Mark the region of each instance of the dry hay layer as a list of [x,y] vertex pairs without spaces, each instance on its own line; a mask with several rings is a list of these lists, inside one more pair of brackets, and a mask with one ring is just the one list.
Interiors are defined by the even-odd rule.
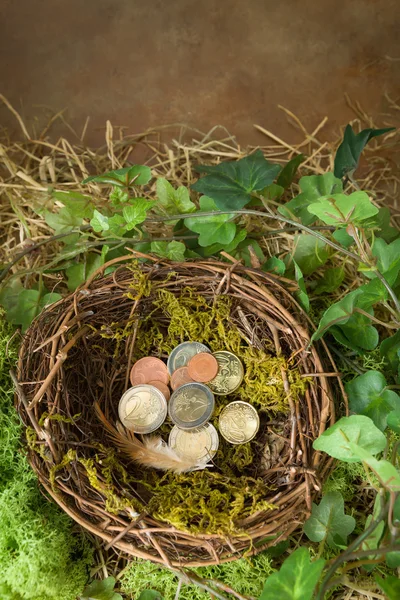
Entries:
[[[29,459],[47,493],[78,523],[104,540],[108,547],[170,566],[203,566],[231,560],[245,554],[254,554],[288,537],[310,514],[312,500],[331,467],[330,458],[313,451],[312,443],[334,420],[333,387],[342,395],[340,378],[323,342],[310,346],[309,319],[293,298],[293,282],[254,269],[215,260],[177,264],[148,258],[147,262],[127,262],[125,256],[99,269],[83,287],[45,310],[28,329],[20,350],[17,407],[26,426]],[[92,407],[97,400],[110,421],[116,422],[119,397],[129,386],[129,372],[133,362],[148,352],[166,358],[170,345],[196,335],[216,350],[219,343],[226,348],[248,354],[248,370],[256,359],[261,361],[259,372],[265,384],[258,398],[262,426],[252,446],[251,460],[224,444],[213,468],[182,475],[161,472],[134,465],[114,448]],[[275,379],[269,381],[262,360],[274,361],[279,370]],[[175,511],[191,496],[194,506],[190,514],[177,516]],[[187,315],[193,299],[201,303],[191,317]],[[182,311],[178,318],[181,331],[177,331],[173,310]],[[252,381],[246,380],[238,392],[240,398]],[[103,276],[104,269],[114,267],[113,273]],[[180,301],[189,298],[183,310]],[[221,305],[222,314],[214,309]]]

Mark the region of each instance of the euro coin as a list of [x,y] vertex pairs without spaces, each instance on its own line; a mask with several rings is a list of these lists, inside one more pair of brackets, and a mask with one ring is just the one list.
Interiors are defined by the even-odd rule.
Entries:
[[205,383],[215,378],[218,372],[219,366],[217,361],[215,357],[211,354],[202,352],[197,354],[191,358],[188,364],[188,372],[190,376],[193,380],[197,382],[201,382]]
[[163,394],[156,387],[146,384],[130,387],[123,395],[120,400],[118,409],[120,421],[128,429],[140,434],[147,434],[159,428],[165,420],[167,413],[167,402]]
[[161,359],[154,357],[143,357],[134,363],[130,375],[130,380],[132,385],[149,384],[150,381],[155,380],[160,381],[167,385],[169,382],[169,376],[167,367]]
[[171,389],[175,390],[185,384],[195,382],[190,376],[187,367],[180,367],[173,372],[171,376]]
[[183,385],[173,392],[168,405],[168,412],[172,422],[182,429],[191,429],[204,424],[209,420],[213,412],[215,404],[214,395],[208,387],[200,383],[193,382]]
[[215,428],[212,424],[208,423],[199,427],[189,430],[184,430],[174,426],[171,431],[169,437],[169,445],[181,458],[191,460],[200,463],[205,463],[211,460],[217,451],[219,444],[219,439],[218,434]]
[[219,417],[219,430],[222,436],[229,442],[233,444],[242,444],[251,441],[255,436],[259,428],[260,423],[259,416],[255,408],[247,402],[239,401],[235,401],[228,404],[222,411]]
[[176,370],[181,367],[187,366],[190,359],[197,354],[201,352],[209,353],[211,352],[209,348],[203,344],[198,342],[183,342],[174,348],[171,353],[168,359],[167,364],[168,370],[171,375]]
[[244,369],[239,357],[228,351],[219,351],[212,353],[218,363],[218,372],[215,378],[207,383],[208,387],[217,395],[226,395],[232,393],[241,385],[244,374]]
[[154,380],[156,381],[150,381],[149,384],[150,385],[157,388],[164,396],[167,401],[170,399],[170,391],[168,386],[164,383],[160,381]]

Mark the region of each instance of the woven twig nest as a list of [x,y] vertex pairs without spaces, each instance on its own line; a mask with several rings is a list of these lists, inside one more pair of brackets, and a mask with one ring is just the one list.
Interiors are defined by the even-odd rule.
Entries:
[[[103,277],[105,267],[97,272],[85,286],[47,309],[34,322],[24,338],[19,357],[17,407],[26,426],[29,460],[48,494],[78,523],[116,549],[128,554],[172,566],[203,566],[231,560],[245,553],[256,553],[284,539],[309,517],[313,497],[318,492],[331,464],[326,456],[313,451],[312,443],[334,420],[334,404],[331,387],[340,390],[341,382],[327,348],[322,344],[309,346],[309,320],[293,297],[295,283],[236,263],[232,265],[215,261],[175,263],[148,261],[132,267],[112,260],[113,272]],[[239,332],[245,347],[254,346],[256,352],[266,350],[281,361],[278,374],[270,386],[282,386],[287,407],[285,411],[261,411],[261,427],[252,447],[255,454],[251,467],[249,482],[239,505],[235,496],[236,516],[229,530],[212,531],[212,525],[202,530],[196,517],[182,529],[160,516],[162,509],[155,510],[157,499],[167,481],[165,473],[153,471],[142,484],[144,468],[132,463],[114,447],[93,409],[96,400],[111,422],[117,421],[119,398],[129,386],[129,374],[133,361],[140,358],[139,331],[143,324],[159,319],[167,333],[169,323],[160,303],[160,293],[172,294],[178,299],[189,289],[190,294],[197,293],[211,310],[219,298],[229,299],[228,322]],[[216,455],[215,468],[196,472],[192,477],[217,477],[217,485],[228,485],[230,474],[221,472]],[[171,500],[178,506],[186,493],[197,494],[198,478],[189,491],[186,474],[186,491],[179,488],[181,476],[176,476],[177,496]],[[142,337],[149,353],[156,355],[159,341]],[[290,382],[291,370],[296,372],[297,392]],[[209,510],[208,502],[216,501],[204,497],[204,514]],[[255,505],[256,489],[263,502]],[[183,330],[181,341],[189,338]],[[158,482],[154,488],[148,481]]]

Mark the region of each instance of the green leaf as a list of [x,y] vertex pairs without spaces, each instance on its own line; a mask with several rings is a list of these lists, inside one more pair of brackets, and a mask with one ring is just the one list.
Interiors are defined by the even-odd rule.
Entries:
[[[104,237],[114,237],[112,236],[120,237],[127,231],[126,225],[126,221],[124,217],[120,214],[114,214],[113,216],[108,218],[108,228],[105,233]],[[123,252],[126,253],[126,251]]]
[[308,211],[312,214],[316,215],[319,219],[328,225],[333,225],[336,227],[344,227],[351,223],[356,226],[362,225],[364,220],[378,213],[378,209],[373,205],[369,198],[367,193],[362,191],[356,191],[349,195],[341,193],[326,196],[319,198],[319,201],[308,206]]
[[[376,348],[379,342],[379,334],[376,328],[371,325],[371,320],[366,316],[355,312],[348,320],[345,324],[341,324],[331,327],[330,332],[338,342],[351,349],[361,354],[365,351],[371,351]],[[366,312],[373,314],[373,309],[367,309]]]
[[329,256],[328,246],[321,240],[310,234],[299,234],[294,237],[294,252],[293,257],[304,275],[309,275],[315,271],[325,263]]
[[139,597],[138,600],[163,600],[163,598],[159,592],[154,590],[145,590],[141,592]]
[[72,191],[52,191],[51,196],[56,200],[61,201],[71,214],[78,218],[91,218],[93,211],[93,204],[90,196],[88,196]]
[[[267,200],[276,200],[280,198],[283,194],[285,190],[284,189],[283,187],[274,183],[272,183],[259,192],[260,196]],[[256,205],[263,205],[263,202],[255,204]]]
[[122,596],[114,592],[115,583],[116,581],[114,577],[108,577],[103,580],[96,580],[86,586],[82,593],[81,600],[122,600]]
[[311,338],[311,342],[319,339],[334,325],[347,322],[354,313],[357,303],[357,299],[362,293],[359,288],[351,292],[339,301],[328,308],[324,313],[320,321],[318,328]]
[[121,187],[122,186],[127,187],[133,185],[145,185],[151,180],[151,170],[148,166],[138,165],[131,165],[133,166],[123,168],[105,173],[100,175],[91,176],[82,181],[83,185],[93,181],[99,183],[107,184]]
[[29,327],[35,317],[47,306],[61,299],[61,295],[57,293],[48,293],[42,296],[38,290],[28,290],[24,289],[19,293],[16,310],[14,314],[15,324],[21,325],[23,333]]
[[295,294],[297,299],[302,307],[306,312],[309,312],[310,304],[309,298],[307,293],[305,284],[302,272],[300,268],[294,260],[293,261],[295,269],[295,276],[299,287],[299,291]]
[[400,271],[400,238],[388,244],[381,238],[376,238],[372,248],[372,253],[377,259],[377,267],[381,274],[383,274],[390,285],[394,284]]
[[313,449],[325,452],[329,455],[345,462],[361,462],[360,458],[354,455],[353,451],[349,445],[351,441],[372,454],[376,454],[382,451],[386,446],[386,437],[374,424],[370,418],[363,416],[356,415],[348,417],[343,417],[336,423],[330,427],[318,438],[313,442]]
[[57,213],[53,213],[49,211],[44,211],[44,218],[48,226],[53,229],[56,235],[68,232],[74,229],[79,228],[82,223],[82,217],[72,213],[69,208],[63,208]]
[[236,210],[243,208],[251,199],[251,193],[263,189],[274,181],[281,169],[279,165],[271,163],[265,159],[261,149],[238,161],[223,162],[215,166],[199,166],[196,170],[207,175],[199,180],[191,187],[197,191],[208,196],[214,200],[217,207],[221,210],[231,209]]
[[331,293],[337,290],[343,282],[345,273],[343,267],[334,267],[334,268],[325,269],[323,278],[322,278],[317,281],[317,285],[313,292],[316,294]]
[[13,278],[8,281],[0,287],[0,305],[5,309],[6,313],[6,317],[8,322],[14,324],[19,324],[19,318],[17,309],[18,303],[18,299],[20,294],[24,289],[21,282],[20,278]]
[[273,256],[268,259],[262,266],[262,270],[264,271],[273,273],[280,276],[284,275],[286,268],[285,262],[278,258]]
[[374,137],[379,136],[395,129],[393,128],[373,129],[371,128],[365,129],[356,135],[350,124],[346,127],[343,140],[338,149],[335,157],[334,166],[334,173],[337,178],[342,178],[349,173],[352,174],[358,166],[359,159],[362,152],[367,143]]
[[394,375],[400,380],[400,329],[392,336],[382,341],[380,348],[380,353],[382,357],[384,357],[387,363],[390,367]]
[[391,411],[398,409],[400,412],[400,397],[393,391],[386,389],[387,384],[384,376],[379,371],[371,370],[357,377],[352,381],[346,384],[345,388],[349,398],[349,407],[351,412],[364,415],[371,418],[376,426],[382,431],[386,430],[387,422],[387,417]]
[[326,173],[322,175],[305,176],[300,179],[299,184],[302,193],[284,205],[278,208],[278,212],[287,218],[292,219],[299,220],[305,225],[311,225],[317,218],[308,211],[308,206],[319,199],[320,197],[341,192],[343,188],[341,180],[334,177],[333,173]]
[[390,429],[395,432],[395,433],[400,434],[400,407],[399,407],[387,414],[387,424]]
[[400,578],[393,576],[388,576],[384,579],[376,575],[375,580],[380,587],[387,596],[389,600],[399,600],[400,596]]
[[314,542],[319,542],[325,540],[330,547],[337,547],[333,537],[340,538],[345,545],[347,545],[347,538],[349,534],[353,532],[356,523],[354,518],[344,514],[344,501],[342,495],[338,492],[330,492],[323,496],[319,505],[313,503],[311,516],[304,524],[303,529],[308,538]]
[[213,244],[207,247],[204,251],[204,256],[210,256],[219,252],[223,250],[228,253],[232,253],[238,246],[242,241],[246,239],[247,233],[246,229],[238,229],[237,227],[235,236],[231,243],[226,245],[218,243]]
[[[156,186],[158,201],[161,205],[166,213],[171,215],[189,213],[196,211],[196,206],[190,199],[189,191],[185,186],[181,186],[175,190],[169,182],[164,178],[158,178]],[[176,220],[168,222],[170,224],[174,224],[178,222]]]
[[123,216],[126,221],[126,230],[130,231],[145,220],[148,212],[152,207],[156,203],[153,201],[149,201],[145,198],[135,198],[132,202],[132,204],[124,207],[122,212]]
[[183,262],[185,259],[185,254],[186,246],[181,242],[175,241],[167,242],[160,241],[156,242],[151,242],[151,252],[163,257],[165,257],[177,262]]
[[365,222],[364,223],[364,227],[374,230],[379,231],[378,236],[384,240],[389,243],[399,236],[399,230],[390,224],[391,214],[390,209],[386,207],[382,207],[378,209],[378,213],[373,217]]
[[259,600],[311,600],[315,588],[318,582],[325,562],[322,558],[315,561],[311,562],[308,548],[300,547],[289,556],[284,562],[278,572],[274,573],[268,577],[265,583],[264,588]]
[[127,203],[129,200],[129,194],[127,191],[120,187],[114,186],[112,192],[111,192],[109,197],[112,205],[114,206],[118,206],[121,204]]
[[338,229],[332,233],[333,238],[341,245],[346,248],[348,248],[354,244],[355,243],[354,238],[347,233],[345,229]]
[[393,569],[397,569],[400,565],[400,551],[393,551],[395,552],[391,552],[387,553],[386,558],[386,563],[389,568]]
[[100,254],[94,253],[89,253],[84,258],[83,262],[72,265],[66,271],[68,290],[73,291],[76,289],[88,279],[90,275],[104,264],[105,258],[104,253]]
[[246,266],[251,267],[252,265],[252,258],[249,249],[251,247],[261,264],[265,261],[265,257],[260,246],[256,240],[252,239],[246,239],[239,244],[236,250],[233,255],[239,260],[243,260]]
[[108,217],[102,214],[96,209],[95,208],[90,224],[95,232],[100,232],[109,230],[110,226]]
[[287,189],[293,181],[296,174],[297,170],[300,165],[307,158],[303,154],[299,154],[293,158],[284,166],[277,179],[277,184],[283,188],[283,189]]
[[354,457],[371,469],[379,479],[382,486],[390,492],[400,492],[400,474],[394,466],[393,464],[386,460],[378,460],[367,450],[356,443],[349,441],[348,444],[349,449]]
[[[198,242],[200,246],[205,247],[217,243],[221,244],[225,246],[231,243],[235,237],[236,231],[236,225],[228,220],[234,218],[234,214],[221,214],[217,212],[213,216],[186,218],[184,221],[186,228],[199,234]],[[200,199],[200,209],[205,212],[216,211],[217,207],[213,199],[203,195]]]
[[[361,546],[361,550],[372,550],[377,549],[385,528],[385,522],[383,519],[377,526],[373,532],[362,542]],[[377,520],[379,516],[381,509],[382,502],[381,497],[378,493],[375,499],[373,514],[368,516],[365,524],[364,531],[368,529],[372,522]],[[373,569],[375,565],[364,565],[367,569],[369,571]],[[367,558],[372,559],[376,557],[373,554]]]

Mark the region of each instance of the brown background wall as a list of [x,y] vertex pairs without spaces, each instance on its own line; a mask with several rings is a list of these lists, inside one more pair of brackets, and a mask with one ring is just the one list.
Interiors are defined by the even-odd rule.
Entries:
[[[224,124],[244,143],[260,143],[265,139],[251,127],[255,122],[293,140],[295,134],[277,105],[282,104],[295,113],[312,129],[324,115],[329,115],[329,125],[325,135],[330,135],[354,116],[344,102],[344,93],[361,102],[365,110],[375,115],[385,109],[384,92],[396,99],[400,99],[400,45],[398,41],[400,5],[397,0],[213,0],[73,0],[1,0],[0,5],[0,90],[28,120],[39,114],[43,105],[54,111],[67,107],[69,120],[80,132],[88,114],[92,117],[87,142],[94,144],[104,141],[104,123],[108,118],[116,125],[126,124],[131,134],[151,126],[179,121],[206,130],[216,124]],[[14,127],[14,119],[4,107],[0,107],[0,123],[7,127]]]

